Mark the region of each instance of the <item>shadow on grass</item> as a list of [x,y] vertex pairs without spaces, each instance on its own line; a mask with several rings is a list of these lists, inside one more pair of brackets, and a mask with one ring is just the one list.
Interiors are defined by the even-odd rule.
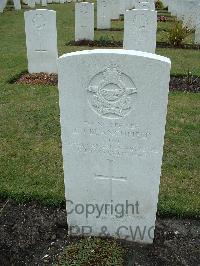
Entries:
[[28,74],[28,70],[25,70],[21,71],[22,72],[16,74],[7,80],[8,83],[10,84],[14,84],[19,80],[21,76]]

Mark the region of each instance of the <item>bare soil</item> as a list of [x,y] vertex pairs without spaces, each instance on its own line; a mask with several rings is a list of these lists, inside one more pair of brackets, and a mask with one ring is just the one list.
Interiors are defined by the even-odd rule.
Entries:
[[[72,242],[76,241],[76,238],[69,238],[67,234],[67,225],[66,212],[64,208],[44,207],[37,203],[18,204],[12,200],[0,199],[0,265],[4,266],[17,265],[50,265],[57,260],[58,254],[68,245]],[[155,240],[153,245],[143,245],[132,243],[119,242],[127,250],[124,265],[127,266],[140,265],[145,266],[166,265],[175,266],[179,265],[190,266],[197,266],[200,262],[200,220],[169,218],[157,218]]]
[[[85,40],[75,41],[73,40],[66,43],[67,46],[79,46],[98,47],[103,47],[122,48],[123,46],[123,41],[117,41],[111,38],[107,38],[107,36],[105,39],[101,39],[92,41],[91,40],[83,39]],[[166,48],[181,49],[198,50],[199,52],[200,48],[200,45],[196,44],[187,44],[183,43],[176,46],[173,45],[167,42],[159,42],[159,40],[156,44],[156,47],[159,48]],[[123,31],[123,29],[116,28],[112,28],[111,31]],[[107,30],[102,30],[105,31],[109,31]]]
[[[200,92],[200,77],[192,76],[189,72],[188,76],[171,76],[170,85],[170,91],[196,92],[194,93],[196,93]],[[15,78],[10,82],[13,83],[17,84],[34,85],[49,85],[56,86],[58,82],[58,78],[57,74],[51,74],[49,75],[45,73],[34,74],[22,73],[19,77]]]
[[58,84],[58,76],[59,75],[55,74],[37,73],[33,74],[26,73],[22,73],[19,77],[15,78],[10,82],[13,83],[17,84],[34,85],[50,85],[54,86]]

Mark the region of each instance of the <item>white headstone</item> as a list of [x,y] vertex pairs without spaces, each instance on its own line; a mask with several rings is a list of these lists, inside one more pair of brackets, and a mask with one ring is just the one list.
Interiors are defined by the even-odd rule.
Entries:
[[134,4],[132,0],[122,0],[120,1],[124,1],[125,5],[125,11],[130,9],[134,9],[133,8],[135,4],[135,0],[134,2]]
[[119,19],[120,11],[120,3],[119,1],[121,0],[109,0],[110,4],[111,14],[111,18],[114,19]]
[[123,14],[124,14],[126,10],[133,9],[135,5],[135,0],[120,0],[120,13]]
[[135,6],[135,4],[136,0],[129,0],[129,9],[133,9]]
[[132,9],[134,10],[129,10],[125,12],[124,21],[124,41],[123,45],[124,49],[137,50],[146,52],[155,53],[156,46],[156,42],[157,20],[157,13],[156,11],[146,10],[140,10]]
[[185,4],[186,7],[185,12],[183,16],[183,25],[191,29],[193,29],[195,27],[196,21],[196,15],[195,13],[198,7],[198,5],[200,2],[197,3],[195,0],[189,0],[191,1],[187,1]]
[[0,3],[0,13],[4,13],[3,12],[7,4],[7,1],[9,0],[1,0]]
[[41,0],[35,0],[36,5],[37,4],[40,4],[41,2]]
[[21,5],[20,0],[13,0],[14,4],[15,10],[21,10]]
[[42,0],[42,6],[47,6],[47,0]]
[[135,3],[135,9],[144,9],[151,10],[155,10],[155,5],[153,1],[147,1],[137,0]]
[[35,8],[35,0],[28,0],[28,6],[32,8]]
[[111,9],[110,2],[106,0],[97,0],[97,28],[100,29],[110,29],[111,27]]
[[120,0],[120,14],[124,14],[126,10],[126,1],[124,0]]
[[[66,203],[68,215],[69,234],[75,233],[94,235],[99,235],[103,232],[112,236],[124,239],[149,243],[153,242],[161,169],[168,98],[168,90],[170,74],[170,60],[157,55],[134,51],[101,49],[103,50],[82,51],[64,55],[58,59],[58,71],[61,123],[62,147],[64,166]],[[144,234],[143,238],[137,234],[134,239],[131,235],[131,229],[135,233],[137,226]]]
[[200,44],[200,6],[198,10],[199,11],[198,15],[199,15],[196,19],[195,34],[195,42],[196,44]]
[[58,56],[57,47],[57,41],[56,18],[56,12],[51,10],[39,9],[32,11],[28,11],[24,13],[25,19],[26,43],[27,48],[28,68],[29,73],[38,73],[42,72],[49,73],[57,73],[57,60]]
[[76,3],[75,6],[75,41],[84,40],[94,40],[94,3],[82,2],[80,3]]
[[195,43],[200,45],[200,24],[199,27],[196,27],[195,32]]

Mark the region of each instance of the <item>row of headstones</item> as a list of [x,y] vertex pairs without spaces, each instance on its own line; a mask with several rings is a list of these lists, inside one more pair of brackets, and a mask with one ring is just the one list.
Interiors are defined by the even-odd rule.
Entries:
[[[106,235],[128,240],[149,243],[153,243],[160,178],[166,117],[170,72],[170,60],[154,54],[122,49],[107,49],[77,52],[64,55],[57,60],[56,25],[56,12],[45,10],[34,10],[25,12],[25,20],[26,38],[29,62],[33,72],[56,72],[58,62],[58,72],[60,115],[62,138],[62,144],[64,168],[66,201],[69,235]],[[143,21],[143,17],[138,16],[136,21]],[[39,63],[42,68],[37,68]],[[137,12],[144,12],[142,9]]]
[[[1,14],[4,10],[7,4],[8,0],[1,0],[0,3],[0,12]],[[21,4],[20,0],[13,0],[13,2],[15,10],[20,10],[21,8]]]
[[[146,4],[148,5],[149,0],[144,0],[140,1],[136,0],[98,0],[98,3],[100,6],[103,5],[109,6],[108,13],[106,13],[106,17],[109,16],[113,19],[118,19],[120,14],[124,14],[124,13],[127,9],[131,9],[140,2],[145,6]],[[47,6],[48,3],[61,3],[82,2],[82,0],[23,0],[23,3],[28,5],[29,7],[34,8],[36,4],[40,4],[43,6]],[[21,1],[19,0],[13,0],[14,6],[16,10],[20,10],[21,8]],[[0,10],[2,13],[4,9],[7,4],[8,0],[1,0],[0,5]],[[153,5],[153,1],[152,0],[151,5]]]
[[[111,19],[119,19],[119,17],[120,15],[125,13],[126,11],[134,8],[139,9],[143,8],[144,9],[150,9],[154,10],[155,8],[154,0],[97,0],[97,9],[100,12],[96,15],[100,18],[96,20],[98,25],[100,22],[100,26],[103,27],[108,28],[110,24],[109,24]],[[102,24],[102,21],[100,21],[104,18],[108,22]]]
[[[136,9],[140,9],[155,10],[155,7],[154,0],[102,0],[97,0],[97,28],[100,29],[110,29],[111,27],[111,20],[119,19],[120,15],[125,14],[127,10],[130,10],[134,8]],[[91,3],[89,8],[89,3],[82,3],[82,6],[80,5],[77,16],[81,16],[82,15],[78,13],[83,13],[87,14],[87,7],[88,5],[88,9],[93,9]],[[88,11],[90,12],[92,17],[93,17],[93,11]],[[85,9],[84,7],[85,4]]]
[[[41,4],[43,6],[47,6],[47,4],[56,3],[67,3],[76,2],[80,2],[83,0],[23,0],[23,3],[28,5],[31,8],[35,8],[36,4]],[[0,0],[0,12],[1,14],[4,10],[7,4],[8,0]],[[15,10],[21,10],[21,1],[19,0],[13,0]]]
[[61,4],[74,2],[74,3],[83,1],[81,0],[24,0],[24,1],[29,7],[34,8],[35,8],[36,3],[37,4],[41,4],[43,6],[47,6],[47,4],[57,3],[61,3]]
[[[42,9],[38,9],[25,12],[25,22],[26,40],[28,64],[28,69],[29,73],[38,73],[42,72],[51,73],[57,73],[57,56],[58,58],[57,44],[56,12],[54,11]],[[134,9],[125,12],[125,16],[124,45],[123,44],[124,49],[141,51],[155,53],[156,45],[157,14],[157,12],[152,10]],[[94,36],[94,4],[83,2],[81,3],[77,3],[75,9],[75,36],[76,40],[93,40]]]
[[[142,2],[139,0],[135,0],[135,9],[131,6],[132,9],[126,10],[124,5],[124,9],[122,10],[120,5],[116,4],[121,2],[114,2],[115,4],[111,1],[101,0],[97,0],[97,29],[111,29],[111,21],[113,18],[118,19],[120,14],[124,14],[124,43],[123,45],[124,49],[130,49],[148,52],[155,53],[156,45],[157,18],[157,13],[155,10],[155,5],[153,1],[146,2]],[[94,41],[94,3],[81,2],[83,3],[77,3],[75,7],[75,41],[87,40]],[[113,10],[115,11],[113,15]]]
[[191,29],[195,29],[195,43],[200,44],[200,0],[163,0],[164,5],[168,6],[168,10],[170,11],[173,16],[177,16],[177,18],[183,21],[183,25],[188,28]]

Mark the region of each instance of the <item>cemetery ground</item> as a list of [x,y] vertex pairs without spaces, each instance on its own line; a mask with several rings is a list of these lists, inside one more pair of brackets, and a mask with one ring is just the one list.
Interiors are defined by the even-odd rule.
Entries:
[[[67,230],[66,215],[64,207],[64,190],[60,135],[58,92],[56,85],[42,85],[39,81],[35,84],[16,84],[15,82],[27,69],[23,11],[15,12],[9,6],[4,14],[0,16],[0,57],[1,141],[0,210],[0,265],[35,265],[49,265],[64,246],[69,245],[71,257],[79,250],[79,260],[90,257],[91,261],[81,265],[100,265],[111,256],[117,260],[107,265],[124,265],[123,259],[132,266],[134,260],[140,265],[197,265],[200,259],[199,242],[199,218],[200,214],[199,173],[199,165],[200,99],[199,93],[193,93],[200,88],[199,75],[200,77],[200,53],[198,49],[191,49],[169,48],[167,44],[157,48],[157,53],[171,58],[172,62],[172,74],[175,81],[171,86],[177,89],[170,91],[160,192],[158,210],[158,218],[155,243],[151,247],[112,241],[107,239],[98,241],[91,238],[87,240],[67,237]],[[58,49],[60,55],[67,52],[95,48],[93,47],[73,45],[74,33],[74,4],[68,5],[48,5],[48,9],[57,10]],[[98,45],[106,45],[114,40],[114,44],[121,41],[123,37],[123,21],[112,21],[112,31],[95,31],[95,35]],[[165,10],[159,13],[166,16],[167,22],[158,22],[158,42],[167,43],[168,30],[173,26],[174,21]],[[193,37],[193,33],[186,38],[185,44],[191,44]],[[184,91],[178,91],[178,84],[182,82],[185,87]],[[49,76],[39,76],[40,81],[45,79],[49,80]],[[91,249],[95,251],[91,257]],[[56,77],[51,77],[55,83]]]

